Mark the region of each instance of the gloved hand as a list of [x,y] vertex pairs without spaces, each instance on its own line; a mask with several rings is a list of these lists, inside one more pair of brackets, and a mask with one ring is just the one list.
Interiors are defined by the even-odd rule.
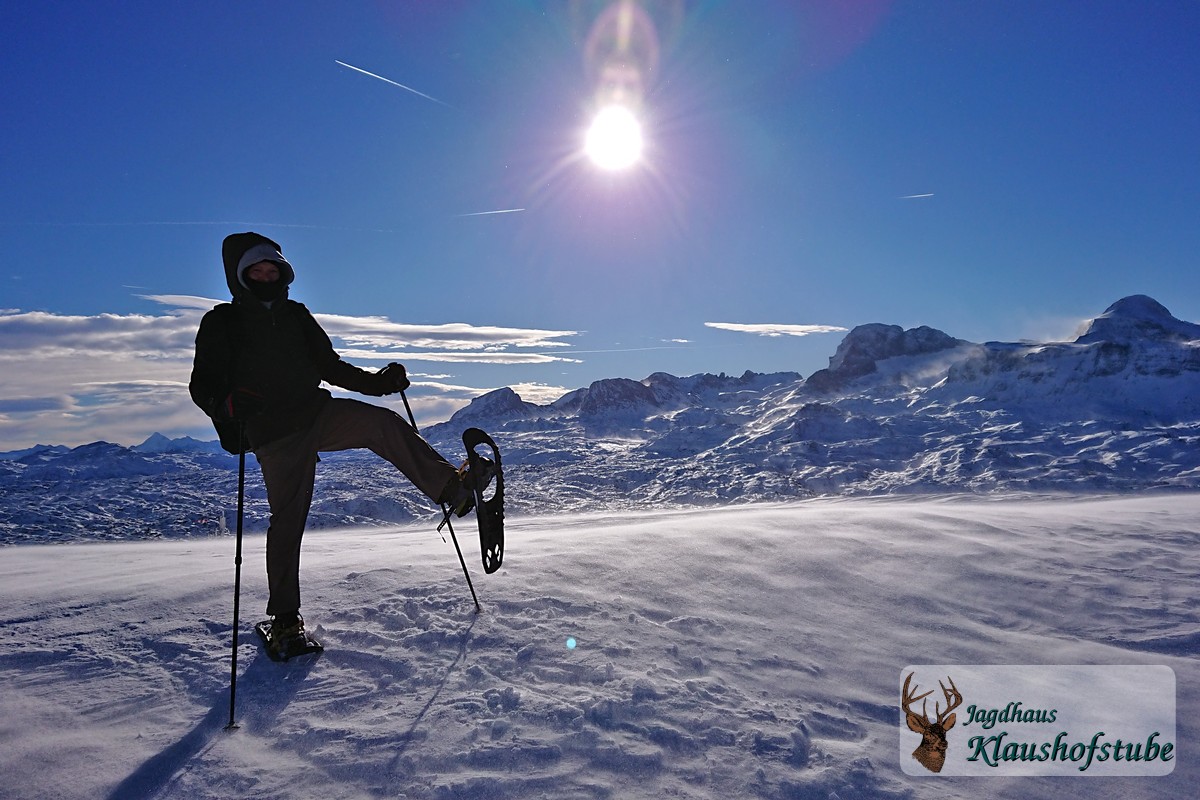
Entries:
[[222,401],[218,404],[217,415],[220,420],[229,420],[244,421],[262,412],[265,408],[265,401],[262,396],[248,389],[240,388],[234,390]]
[[399,363],[393,362],[385,367],[376,374],[381,395],[387,395],[405,391],[411,384],[407,377],[405,366]]

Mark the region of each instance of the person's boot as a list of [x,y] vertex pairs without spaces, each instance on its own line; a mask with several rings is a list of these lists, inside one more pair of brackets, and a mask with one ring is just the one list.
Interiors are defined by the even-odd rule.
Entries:
[[298,639],[303,641],[305,631],[303,618],[299,614],[291,613],[277,615],[272,618],[269,637],[268,646],[274,654],[284,656],[288,654],[290,644]]
[[474,475],[468,468],[469,462],[464,462],[457,472],[457,481],[452,480],[443,493],[442,502],[447,505],[456,516],[461,518],[471,511],[475,504],[475,487],[478,486],[481,493],[490,485],[496,474],[494,463],[489,459],[480,456],[477,460],[479,468]]

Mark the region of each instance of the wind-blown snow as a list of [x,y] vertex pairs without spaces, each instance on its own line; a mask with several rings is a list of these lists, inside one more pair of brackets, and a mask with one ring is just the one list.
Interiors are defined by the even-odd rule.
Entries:
[[[460,532],[485,610],[476,617],[452,549],[426,526],[311,532],[304,547],[305,614],[329,649],[319,658],[276,665],[263,655],[249,632],[264,603],[263,536],[247,536],[236,731],[226,731],[233,552],[231,539],[6,547],[0,565],[0,798],[25,798],[636,798],[1173,798],[1194,797],[1200,769],[1192,756],[1200,718],[1200,604],[1194,592],[1200,578],[1200,496],[1151,494],[1128,498],[853,499],[693,511],[515,519],[510,525],[505,568],[483,577],[471,535]],[[900,671],[910,663],[1166,664],[1177,673],[1179,754],[1172,775],[1160,778],[915,778],[900,770],[914,734],[898,748]]]

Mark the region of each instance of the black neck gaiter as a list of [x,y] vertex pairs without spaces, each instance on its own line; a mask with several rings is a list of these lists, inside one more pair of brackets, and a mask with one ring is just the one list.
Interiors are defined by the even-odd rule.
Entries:
[[264,282],[256,281],[248,277],[243,278],[245,284],[252,294],[259,300],[263,302],[270,302],[281,298],[285,293],[287,286],[282,280],[271,282]]

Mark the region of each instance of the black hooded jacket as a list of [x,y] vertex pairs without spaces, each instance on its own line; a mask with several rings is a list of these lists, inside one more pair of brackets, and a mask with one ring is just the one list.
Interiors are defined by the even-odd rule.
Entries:
[[[224,401],[234,390],[244,390],[260,397],[263,411],[245,420],[249,450],[309,427],[331,395],[320,385],[322,381],[359,393],[376,396],[383,394],[377,373],[368,372],[343,361],[335,351],[329,338],[304,305],[287,298],[286,288],[281,298],[268,304],[257,299],[239,280],[237,269],[239,261],[249,248],[261,244],[279,245],[264,236],[250,232],[227,236],[222,249],[224,267],[233,302],[220,304],[204,315],[196,337],[196,350],[189,388],[194,403],[213,419],[224,447],[238,453],[237,427],[221,412]],[[289,284],[295,279],[291,265],[280,262],[280,281]]]

